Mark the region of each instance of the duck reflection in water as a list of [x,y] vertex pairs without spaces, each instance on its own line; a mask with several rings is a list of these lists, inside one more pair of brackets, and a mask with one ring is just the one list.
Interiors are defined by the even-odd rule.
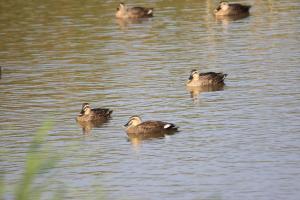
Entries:
[[109,121],[109,119],[106,119],[102,121],[92,122],[83,122],[77,121],[77,122],[80,126],[82,129],[82,133],[85,135],[90,135],[93,128],[99,128],[101,127]]
[[168,135],[172,135],[178,132],[178,128],[175,124],[161,121],[144,121],[143,123],[140,117],[135,115],[135,116],[130,117],[128,122],[124,125],[125,130],[130,140],[135,142],[136,144],[136,141],[144,140],[158,138],[163,138]]
[[249,16],[249,13],[245,13],[243,14],[237,15],[225,16],[219,15],[221,16],[216,16],[216,20],[219,21],[220,21],[226,24],[230,23],[230,22],[246,18]]
[[82,127],[83,131],[84,134],[88,134],[90,133],[92,128],[96,127],[100,127],[111,118],[112,110],[104,108],[94,108],[94,109],[88,104],[90,103],[83,103],[82,106],[82,108],[80,112],[76,118],[76,120],[81,127]]
[[189,91],[190,95],[190,96],[193,100],[194,102],[198,101],[200,94],[204,92],[209,92],[220,91],[224,90],[224,84],[222,85],[205,86],[187,86],[187,90]]
[[138,18],[136,19],[116,19],[116,23],[120,26],[121,29],[126,29],[128,26],[133,25],[138,25],[148,21],[152,21],[151,20],[150,18]]

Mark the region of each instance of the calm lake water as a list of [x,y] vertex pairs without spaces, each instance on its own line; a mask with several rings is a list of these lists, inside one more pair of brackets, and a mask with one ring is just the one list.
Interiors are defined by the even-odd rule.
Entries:
[[[47,145],[52,146],[63,159],[51,170],[36,181],[46,183],[43,199],[52,199],[52,195],[63,188],[64,199],[145,199],[149,200],[162,199],[225,199],[282,199],[297,200],[300,195],[300,6],[299,0],[271,0],[267,1],[249,0],[239,2],[252,5],[250,17],[234,21],[226,19],[218,20],[211,14],[219,1],[191,0],[187,1],[177,0],[170,1],[154,0],[145,1],[137,0],[130,1],[130,5],[155,7],[155,17],[145,21],[128,23],[116,20],[114,16],[118,1],[55,1],[0,1],[0,64],[2,68],[2,76],[0,80],[0,135],[1,169],[6,186],[6,199],[12,199],[13,186],[20,180],[24,168],[27,151],[34,134],[45,121],[53,121],[55,125],[47,137]],[[139,115],[145,120],[160,120],[174,123],[180,127],[180,132],[167,138],[138,141],[129,141],[122,127],[131,115]],[[212,71],[229,73],[223,90],[211,92],[186,90],[185,84],[191,69],[198,69],[203,72]],[[106,107],[114,110],[112,119],[100,127],[91,129],[88,134],[83,134],[82,128],[76,123],[75,118],[85,101],[96,107]]]

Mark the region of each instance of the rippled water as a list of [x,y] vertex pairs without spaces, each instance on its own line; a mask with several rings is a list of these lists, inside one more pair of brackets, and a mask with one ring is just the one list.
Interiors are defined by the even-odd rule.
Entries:
[[[300,24],[300,4],[298,0],[280,1],[239,1],[252,5],[250,17],[235,21],[214,19],[212,12],[218,1],[158,1],[130,1],[130,5],[144,5],[155,8],[155,18],[141,22],[125,23],[114,18],[114,13],[118,2],[112,1],[102,2],[90,0],[74,2],[64,1],[0,2],[0,6],[7,12],[0,12],[0,64],[2,68],[2,76],[0,80],[0,134],[1,170],[8,188],[19,180],[24,167],[25,156],[33,135],[44,121],[53,121],[56,125],[47,138],[47,143],[55,147],[57,152],[65,157],[50,173],[44,199],[51,199],[51,193],[63,188],[65,198],[86,199],[99,199],[99,194],[106,199],[298,199],[300,183],[300,93],[299,89],[300,79]],[[146,120],[154,119],[172,122],[180,126],[180,133],[165,138],[140,141],[129,141],[122,127],[131,115],[137,115]],[[224,89],[212,92],[192,91],[192,96],[185,86],[190,70],[195,68],[203,72],[210,71],[229,73]],[[107,107],[114,110],[112,119],[99,128],[93,128],[89,134],[83,134],[81,127],[74,121],[84,101],[96,107]]]

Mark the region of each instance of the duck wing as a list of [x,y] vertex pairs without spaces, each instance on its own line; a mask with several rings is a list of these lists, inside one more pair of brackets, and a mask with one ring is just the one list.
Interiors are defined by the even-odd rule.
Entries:
[[205,73],[201,73],[199,74],[201,78],[203,78],[209,80],[213,80],[217,82],[222,82],[224,81],[226,76],[227,76],[227,74],[212,72],[207,72]]
[[132,7],[134,8],[130,8],[129,10],[133,15],[142,16],[152,16],[153,14],[153,10],[152,8],[136,7]]
[[109,109],[103,108],[95,108],[91,110],[95,113],[95,115],[103,117],[110,117],[110,116],[113,111]]
[[241,12],[248,12],[251,7],[252,6],[247,5],[243,5],[235,3],[231,4],[230,3],[230,8],[234,11],[238,12],[236,13]]
[[137,126],[139,130],[139,131],[144,132],[160,132],[172,130],[176,130],[179,128],[175,126],[175,124],[159,121],[145,121]]

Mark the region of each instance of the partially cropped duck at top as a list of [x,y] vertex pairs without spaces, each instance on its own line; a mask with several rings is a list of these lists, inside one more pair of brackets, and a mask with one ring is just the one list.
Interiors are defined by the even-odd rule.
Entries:
[[120,3],[118,9],[117,7],[116,17],[120,19],[133,19],[146,18],[153,17],[153,8],[136,7],[128,8],[124,3]]
[[128,136],[131,138],[144,138],[142,139],[157,137],[164,137],[165,135],[169,135],[174,133],[179,130],[178,129],[178,128],[175,124],[166,122],[158,121],[144,121],[143,123],[140,117],[135,115],[135,116],[130,117],[129,121],[124,126]]
[[83,102],[81,111],[78,115],[76,119],[79,122],[92,122],[96,123],[99,122],[103,122],[107,120],[111,117],[112,110],[104,108],[94,108],[93,110],[89,104],[90,103],[84,103]]
[[248,5],[244,5],[237,3],[229,3],[226,1],[222,1],[218,4],[220,5],[214,10],[214,14],[217,16],[230,16],[241,15],[245,15],[249,14],[249,9],[252,7]]
[[200,74],[197,70],[193,69],[190,74],[189,80],[188,80],[186,85],[189,86],[209,86],[224,85],[224,81],[227,74],[211,72],[201,73]]

